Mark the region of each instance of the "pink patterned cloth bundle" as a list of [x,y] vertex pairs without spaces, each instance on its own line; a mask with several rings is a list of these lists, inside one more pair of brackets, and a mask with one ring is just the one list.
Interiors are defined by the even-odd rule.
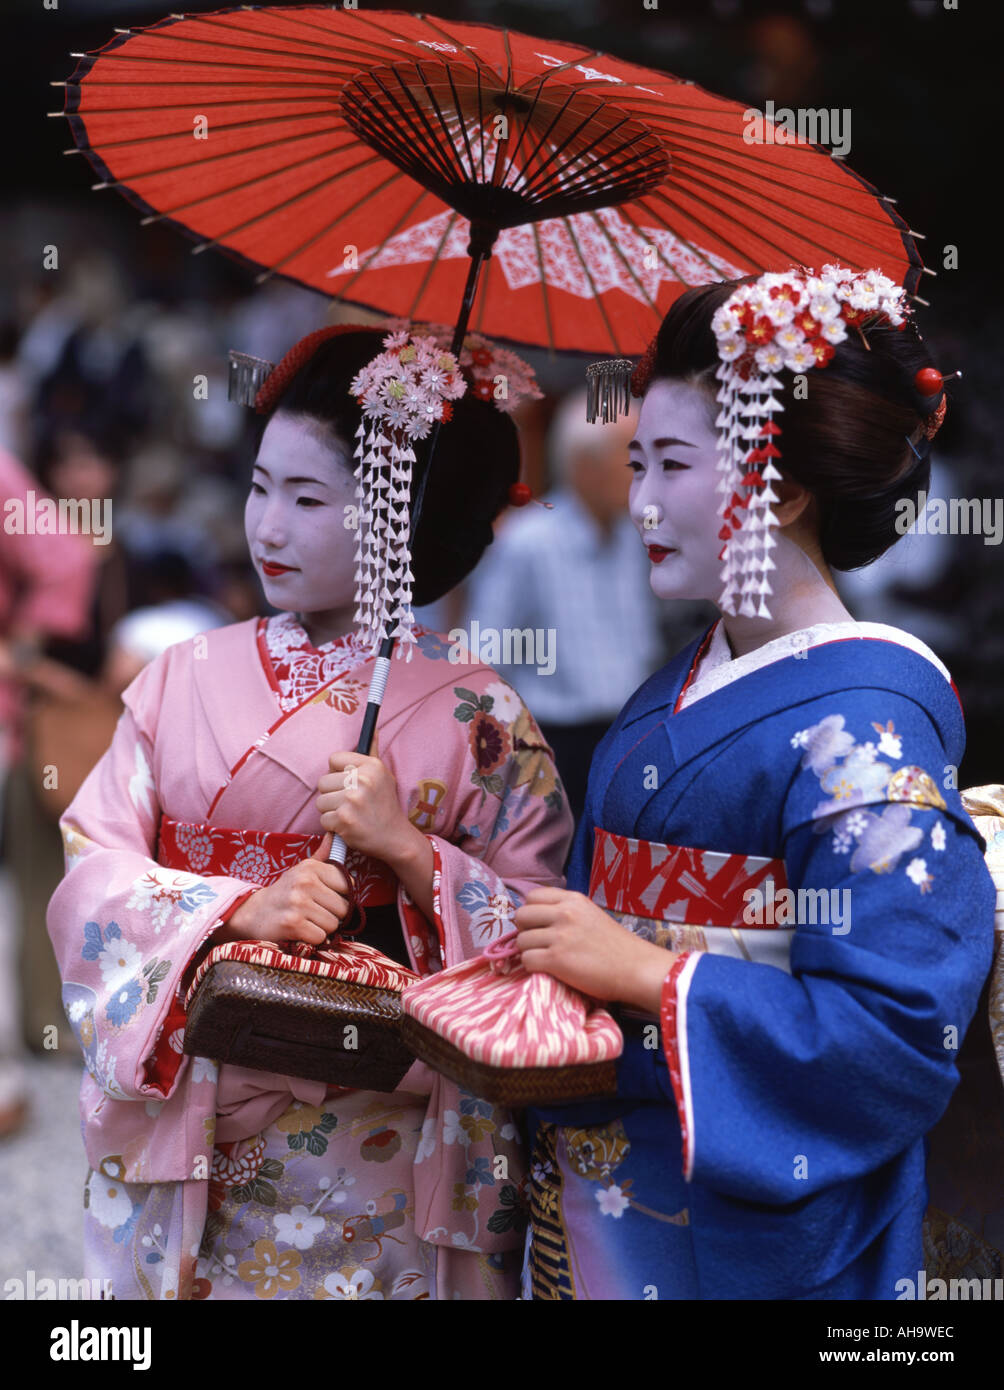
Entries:
[[510,1106],[556,1104],[614,1093],[616,1089],[615,1060],[623,1050],[623,1036],[614,1018],[594,1001],[547,974],[527,971],[520,963],[515,931],[509,933],[487,947],[482,956],[462,963],[408,987],[401,996],[401,1033],[417,1057],[480,1097]]

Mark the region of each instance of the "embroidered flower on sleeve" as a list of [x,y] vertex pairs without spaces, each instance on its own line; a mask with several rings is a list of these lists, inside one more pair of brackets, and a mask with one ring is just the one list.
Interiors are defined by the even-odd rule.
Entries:
[[594,1194],[602,1215],[620,1219],[631,1204],[619,1185],[612,1184],[607,1187],[597,1189]]
[[469,1142],[469,1138],[461,1128],[459,1115],[456,1111],[448,1109],[444,1112],[442,1137],[444,1145],[449,1145],[460,1142],[466,1146]]
[[454,1195],[450,1205],[454,1211],[476,1211],[478,1206],[478,1197],[476,1187],[472,1190],[461,1183],[453,1183]]
[[866,811],[866,827],[858,837],[858,844],[850,864],[852,872],[866,868],[877,873],[887,873],[895,869],[901,856],[917,847],[923,838],[923,832],[911,823],[909,807],[901,805],[886,806],[880,816]]
[[924,892],[928,891],[933,881],[933,877],[927,872],[926,861],[921,858],[915,858],[907,865],[906,872],[908,877]]
[[436,1146],[436,1139],[435,1135],[436,1123],[435,1118],[426,1118],[423,1122],[419,1141],[416,1151],[414,1161],[417,1165],[434,1154]]
[[510,686],[500,681],[495,681],[486,686],[484,694],[492,700],[491,711],[497,718],[508,724],[514,722],[521,712],[523,706],[520,697]]
[[840,854],[845,854],[849,853],[854,844],[855,838],[844,826],[839,826],[834,829],[833,842],[832,848],[835,853]]
[[822,815],[839,808],[837,803],[853,800],[858,804],[883,799],[891,770],[888,765],[874,760],[874,745],[871,745],[872,757],[861,747],[853,747],[840,765],[831,766],[818,774],[821,788],[830,795],[834,804],[827,806],[824,802],[815,812]]
[[135,749],[135,769],[129,781],[128,788],[130,798],[137,809],[152,816],[155,803],[155,786],[150,768],[141,746],[137,743]]
[[103,981],[112,991],[136,977],[141,964],[141,956],[137,947],[120,936],[108,939],[98,958],[98,963],[101,970]]
[[483,778],[498,770],[511,751],[511,740],[507,730],[493,715],[479,711],[470,722],[469,741],[478,775]]
[[466,1114],[461,1117],[460,1125],[469,1137],[470,1141],[475,1142],[479,1141],[494,1133],[497,1127],[493,1120],[484,1116],[476,1114]]
[[[832,850],[840,855],[851,853],[850,869],[887,873],[894,870],[903,856],[917,849],[926,832],[911,821],[911,808],[946,809],[946,803],[930,775],[917,765],[894,768],[878,758],[879,753],[897,760],[903,757],[902,736],[895,732],[893,721],[871,722],[879,741],[855,742],[841,715],[828,715],[817,724],[792,735],[790,746],[806,750],[800,766],[812,768],[829,799],[818,803],[812,812],[818,834],[832,830]],[[925,893],[934,881],[922,860],[914,859],[906,872]],[[939,822],[932,828],[931,841],[935,850],[945,847],[944,828]],[[867,808],[877,803],[888,803],[879,814]]]
[[873,722],[872,726],[880,735],[878,747],[880,752],[886,756],[896,759],[902,757],[901,736],[894,734],[893,721],[889,720],[885,725]]
[[843,715],[829,715],[817,724],[795,734],[791,741],[792,746],[804,748],[805,752],[801,766],[810,768],[818,774],[831,767],[837,759],[849,752],[854,746],[853,736],[845,730],[845,720]]
[[[489,1157],[485,1155],[479,1155],[470,1160],[470,1165],[465,1172],[465,1180],[468,1185],[475,1187],[479,1185],[495,1186],[495,1179]],[[493,1131],[495,1126],[491,1125]]]
[[894,770],[890,776],[887,789],[888,799],[942,810],[946,810],[946,804],[930,775],[920,767],[911,765]]
[[193,874],[158,868],[147,872],[133,882],[126,908],[150,912],[156,934],[173,920],[173,924],[183,929],[196,925],[194,915],[197,909],[215,900],[218,894]]
[[143,990],[138,980],[132,979],[114,992],[107,1003],[105,1011],[107,1017],[114,1026],[123,1026],[134,1016],[143,998]]
[[472,937],[476,945],[486,945],[511,929],[514,908],[510,895],[503,893],[492,893],[488,885],[475,881],[467,881],[456,895],[457,904],[470,914],[470,928]]

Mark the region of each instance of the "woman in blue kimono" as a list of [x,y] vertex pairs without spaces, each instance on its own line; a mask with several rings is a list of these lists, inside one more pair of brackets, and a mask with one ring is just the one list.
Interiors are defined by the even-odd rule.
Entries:
[[616,1098],[533,1113],[532,1222],[523,1296],[546,1299],[883,1299],[914,1296],[923,1267],[925,1137],[943,1114],[957,1081],[956,1059],[990,965],[995,897],[980,838],[955,789],[965,741],[962,710],[948,671],[926,645],[899,629],[851,620],[830,574],[872,562],[904,532],[905,504],[928,484],[930,440],[944,413],[944,388],[894,286],[881,275],[827,268],[691,289],[674,305],[631,384],[644,399],[631,453],[631,513],[652,560],[651,586],[660,597],[717,600],[722,617],[635,693],[596,750],[565,890],[535,889],[516,915],[523,963],[617,1005],[625,1037]]

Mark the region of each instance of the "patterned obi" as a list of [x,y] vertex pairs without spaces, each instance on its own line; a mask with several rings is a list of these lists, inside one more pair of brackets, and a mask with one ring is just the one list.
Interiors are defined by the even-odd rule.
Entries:
[[589,897],[634,933],[676,952],[710,952],[770,964],[790,973],[790,946],[795,915],[775,908],[789,899],[784,862],[780,859],[712,851],[627,838],[596,828]]
[[[160,823],[158,862],[163,866],[196,873],[228,876],[264,887],[271,885],[289,868],[314,853],[324,836],[233,829],[202,823],[181,822],[164,816]],[[345,864],[356,880],[358,901],[367,908],[393,904],[396,900],[397,881],[391,870],[381,862],[350,850]]]

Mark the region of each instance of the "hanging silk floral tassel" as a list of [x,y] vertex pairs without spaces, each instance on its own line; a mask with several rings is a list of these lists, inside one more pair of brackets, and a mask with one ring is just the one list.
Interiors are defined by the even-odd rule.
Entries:
[[450,419],[450,402],[461,397],[468,388],[456,358],[427,334],[410,335],[404,328],[385,337],[384,350],[360,371],[349,386],[362,408],[364,420],[356,438],[356,495],[360,508],[356,553],[356,622],[374,652],[387,636],[394,636],[397,656],[411,659],[415,642],[412,603],[414,577],[410,544],[412,474],[415,457],[413,442],[427,437],[436,423]]
[[773,484],[781,480],[779,469],[781,428],[775,417],[783,411],[778,374],[783,368],[797,374],[827,365],[851,326],[859,331],[882,323],[899,328],[906,322],[905,291],[876,269],[858,273],[841,266],[825,265],[820,275],[800,270],[765,274],[752,284],[740,285],[711,318],[720,360],[716,369],[719,437],[718,484],[723,588],[718,603],[725,613],[770,618],[768,573],[776,567],[770,553],[777,541],[772,529],[779,525],[772,505],[779,500]]

